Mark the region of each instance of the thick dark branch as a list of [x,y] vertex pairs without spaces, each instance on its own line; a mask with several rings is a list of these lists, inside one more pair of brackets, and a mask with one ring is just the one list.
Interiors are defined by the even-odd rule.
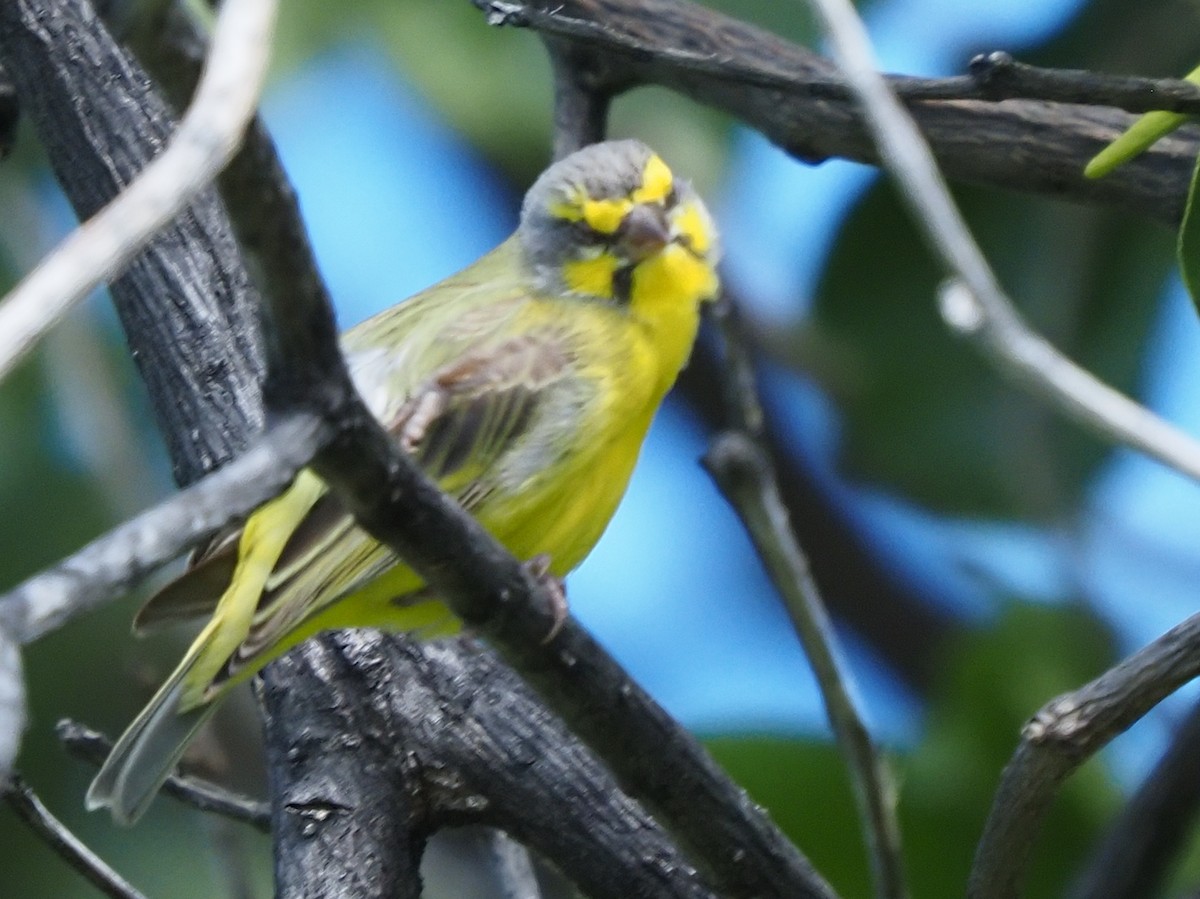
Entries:
[[1191,617],[1086,686],[1051,701],[1025,726],[1020,746],[1004,770],[976,856],[969,887],[971,899],[1008,899],[1019,895],[1038,830],[1062,781],[1108,742],[1142,717],[1147,711],[1186,682],[1200,675],[1200,615]]
[[[736,116],[803,161],[838,157],[876,164],[880,158],[833,62],[765,31],[680,0],[475,0],[493,23],[528,27],[557,42],[570,42],[593,59],[597,72],[607,73],[613,91],[639,84],[659,84]],[[1200,131],[1186,127],[1106,178],[1093,181],[1082,177],[1083,164],[1132,120],[1128,112],[1035,100],[968,100],[913,100],[909,109],[933,147],[944,172],[953,179],[1106,204],[1168,223],[1178,223],[1200,140]],[[958,82],[955,91],[996,90]],[[928,82],[909,83],[914,92],[929,91]]]
[[[262,426],[259,380],[261,361],[255,316],[257,299],[215,192],[207,189],[109,285],[136,362],[149,390],[156,421],[167,442],[177,480],[187,484],[241,452]],[[89,6],[79,3],[46,3],[39,0],[14,0],[0,4],[0,57],[49,155],[59,181],[81,220],[99,209],[138,173],[171,133],[171,121],[163,101],[153,92],[144,73],[116,49]]]
[[[393,815],[386,804],[399,801],[401,808],[419,808],[427,828],[479,822],[503,829],[567,872],[584,894],[598,899],[713,896],[659,826],[617,787],[604,765],[570,735],[511,670],[479,644],[466,640],[420,648],[367,631],[343,632],[310,643],[280,662],[279,669],[310,669],[303,681],[322,684],[314,695],[291,691],[277,700],[289,724],[286,740],[268,739],[273,751],[287,754],[301,776],[289,776],[278,814],[289,820],[276,823],[284,827],[307,826],[308,840],[288,843],[295,856],[287,862],[304,870],[313,843],[338,832],[343,808],[329,806],[330,787],[327,762],[316,757],[329,751],[322,737],[333,708],[337,734],[355,733],[355,745],[346,750],[347,764],[388,769],[398,746],[405,747],[403,761],[413,793],[397,797],[395,780],[374,794],[349,797],[352,801],[383,808],[383,819]],[[318,821],[310,812],[313,806],[332,812]]]

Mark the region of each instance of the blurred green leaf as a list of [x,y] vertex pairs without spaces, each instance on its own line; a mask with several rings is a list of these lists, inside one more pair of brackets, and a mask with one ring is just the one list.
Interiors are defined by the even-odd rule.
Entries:
[[[931,696],[925,736],[904,764],[901,803],[902,826],[915,896],[962,896],[975,848],[1003,768],[1015,750],[1023,723],[1051,698],[1086,683],[1112,662],[1112,651],[1108,635],[1093,618],[1080,611],[1013,604],[988,630],[971,634],[953,650]],[[1087,765],[1066,782],[1050,817],[1038,836],[1035,863],[1027,897],[1059,896],[1106,816],[1113,811],[1120,798],[1101,761]]]
[[1200,159],[1198,159],[1190,184],[1183,221],[1179,230],[1177,246],[1177,257],[1182,279],[1194,303],[1200,308],[1200,212],[1197,208],[1197,194],[1200,183]]
[[756,801],[767,808],[776,824],[797,844],[842,897],[869,896],[871,886],[865,848],[855,813],[855,803],[842,761],[834,748],[828,743],[765,737],[725,737],[706,739],[705,744],[715,759]]
[[[931,696],[924,738],[908,754],[892,759],[900,789],[900,813],[906,865],[913,897],[963,896],[975,848],[1002,769],[1017,746],[1021,725],[1050,698],[1087,682],[1112,661],[1108,634],[1089,616],[1079,611],[1014,604],[989,630],[971,633],[952,650]],[[829,744],[764,737],[721,737],[704,741],[715,758],[770,814],[842,896],[849,898],[871,895],[864,846],[843,761]],[[1037,859],[1027,896],[1059,896],[1088,845],[1119,799],[1102,761],[1087,765],[1068,781],[1038,840]]]
[[[844,418],[844,463],[855,476],[883,483],[927,507],[958,514],[1049,520],[1069,514],[1108,448],[1045,405],[1011,385],[972,346],[952,335],[937,313],[935,295],[942,273],[890,186],[881,182],[868,191],[847,217],[823,275],[812,324],[842,356],[842,368],[854,370],[836,397]],[[1156,310],[1171,251],[1168,234],[1091,209],[969,188],[955,192],[965,215],[988,258],[1032,325],[1072,358],[1122,390],[1136,391],[1142,342]]]
[[[1089,161],[1083,173],[1089,178],[1104,177],[1116,168],[1143,152],[1161,138],[1175,130],[1191,118],[1187,115],[1163,111],[1154,111],[1141,116],[1124,132]],[[1200,85],[1200,67],[1196,67],[1183,78],[1194,84]]]

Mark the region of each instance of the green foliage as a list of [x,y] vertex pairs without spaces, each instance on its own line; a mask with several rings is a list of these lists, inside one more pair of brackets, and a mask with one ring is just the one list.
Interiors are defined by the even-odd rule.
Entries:
[[[900,787],[900,818],[911,893],[916,897],[962,896],[972,859],[1001,771],[1017,745],[1021,726],[1044,702],[1093,678],[1112,660],[1107,637],[1089,616],[1079,611],[1013,605],[994,626],[968,635],[948,655],[931,699],[924,734],[916,747],[891,761]],[[705,741],[712,754],[794,840],[845,899],[870,896],[870,883],[864,845],[843,763],[828,744],[768,737],[722,737]],[[1039,852],[1028,894],[1031,898],[1059,896],[1085,850],[1119,799],[1102,762],[1088,765],[1068,781],[1038,841]]]
[[1177,247],[1177,257],[1182,279],[1194,303],[1200,308],[1200,212],[1197,208],[1197,193],[1200,188],[1200,159],[1198,159],[1190,183],[1183,221],[1178,234]]
[[[890,185],[881,181],[866,193],[844,222],[820,286],[812,326],[840,356],[839,370],[853,373],[831,385],[844,418],[844,462],[856,477],[880,482],[928,507],[960,514],[1051,520],[1064,515],[1079,499],[1108,448],[1003,379],[975,349],[952,334],[938,315],[935,296],[941,274]],[[956,191],[966,218],[1010,294],[1017,298],[1032,325],[1078,362],[1126,391],[1136,390],[1141,342],[1157,307],[1160,279],[1145,273],[1169,266],[1170,239],[1139,222],[1116,219],[1088,209],[975,189]]]
[[[1187,115],[1162,111],[1155,111],[1143,115],[1119,137],[1108,145],[1087,164],[1083,173],[1090,178],[1102,178],[1146,150],[1157,141],[1178,128],[1189,119]],[[1183,78],[1194,84],[1200,85],[1200,67],[1196,67]]]

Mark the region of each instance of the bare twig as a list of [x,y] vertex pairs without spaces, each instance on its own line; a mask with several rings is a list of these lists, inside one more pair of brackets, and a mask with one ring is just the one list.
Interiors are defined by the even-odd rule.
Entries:
[[121,594],[156,569],[281,491],[311,456],[329,429],[316,417],[301,413],[280,420],[257,445],[222,469],[109,532],[51,568],[31,578],[0,597],[0,626],[22,643],[29,643],[52,631],[79,614]]
[[25,687],[20,645],[8,628],[0,621],[0,783],[5,782],[13,769],[27,722],[27,712],[25,702]]
[[182,209],[191,197],[212,179],[236,148],[248,118],[252,115],[265,75],[277,0],[226,0],[214,28],[211,57],[193,103],[168,147],[133,180],[120,196],[64,239],[0,304],[0,377],[7,373],[64,314],[96,284],[119,271],[163,224]]
[[74,869],[80,873],[103,894],[114,899],[144,899],[143,895],[133,887],[96,855],[59,821],[55,818],[19,776],[13,775],[3,789],[4,798],[22,820]]
[[874,882],[879,895],[896,899],[907,895],[896,806],[896,790],[887,764],[870,737],[848,689],[849,677],[838,662],[836,637],[807,557],[793,530],[764,441],[766,421],[757,388],[754,368],[731,300],[723,295],[714,305],[713,318],[722,337],[724,409],[731,429],[715,437],[702,462],[740,517],[781,598],[814,671],[829,720],[848,769],[864,830]]
[[[980,98],[996,100],[1017,98],[1042,100],[1063,103],[1114,107],[1133,113],[1141,113],[1158,110],[1200,115],[1200,87],[1187,80],[1108,75],[1084,70],[1048,69],[1019,62],[1006,52],[996,51],[978,55],[971,60],[969,79],[978,85]],[[940,94],[932,90],[922,96],[932,99],[970,99],[974,95],[968,91],[957,93],[949,89]],[[907,99],[913,99],[916,93],[907,91],[902,83],[896,85],[897,94]],[[948,87],[962,79],[929,79],[944,82]]]
[[1061,782],[1085,761],[1180,686],[1200,674],[1200,615],[1194,615],[1082,688],[1054,699],[1040,710],[1023,729],[1021,743],[1005,769],[977,850],[967,895],[974,899],[1008,899],[1019,896],[1035,838]]
[[[164,782],[163,792],[201,811],[220,815],[231,820],[247,824],[265,833],[270,832],[270,813],[266,803],[237,794],[201,778],[172,775]],[[104,734],[65,718],[56,725],[56,735],[71,754],[97,767],[105,760],[112,748],[112,742]]]
[[794,537],[768,461],[761,449],[743,432],[727,432],[714,439],[703,462],[741,518],[764,565],[781,597],[817,678],[828,717],[849,772],[864,829],[877,895],[894,899],[907,896],[896,812],[896,791],[885,760],[877,750],[846,687],[848,679],[837,658],[833,630],[805,556]]

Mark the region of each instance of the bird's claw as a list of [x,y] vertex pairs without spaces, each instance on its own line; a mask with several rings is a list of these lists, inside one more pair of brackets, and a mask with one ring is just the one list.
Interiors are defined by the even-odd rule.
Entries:
[[550,573],[551,558],[548,554],[540,553],[527,561],[524,566],[526,570],[548,593],[551,605],[553,620],[550,630],[541,641],[541,645],[547,645],[560,632],[569,614],[569,610],[564,581]]

